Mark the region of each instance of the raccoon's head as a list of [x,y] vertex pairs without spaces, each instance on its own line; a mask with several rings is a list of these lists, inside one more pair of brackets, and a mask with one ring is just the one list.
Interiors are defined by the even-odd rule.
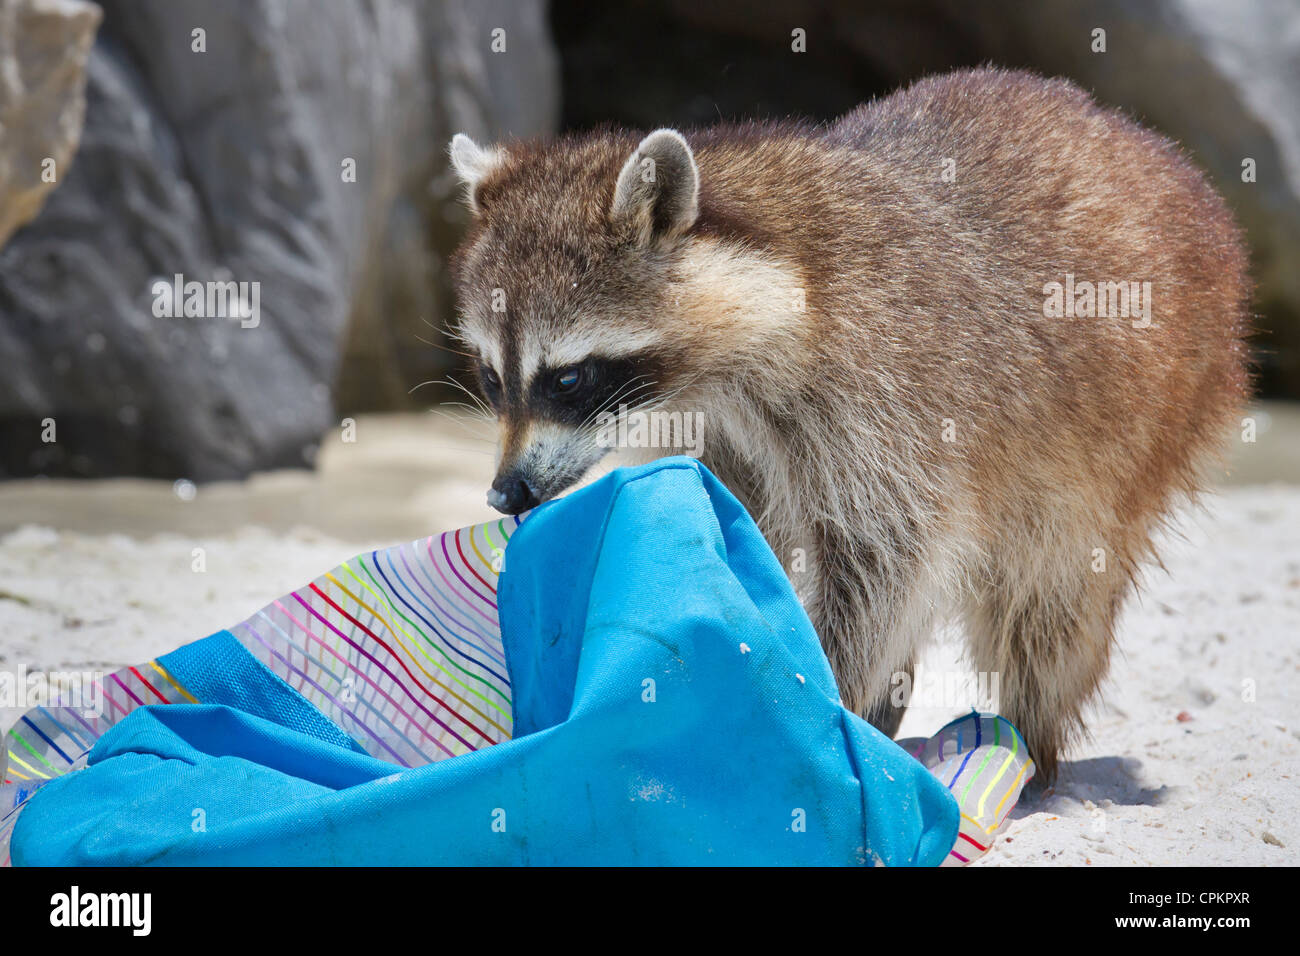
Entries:
[[608,413],[664,399],[681,386],[690,334],[682,325],[683,295],[689,296],[686,262],[698,213],[699,173],[690,145],[677,131],[662,128],[641,140],[613,131],[552,143],[483,148],[461,133],[450,144],[452,163],[466,187],[475,223],[452,264],[460,305],[458,335],[476,357],[480,385],[500,424],[500,464],[487,501],[509,515],[532,508],[574,484],[609,451]]

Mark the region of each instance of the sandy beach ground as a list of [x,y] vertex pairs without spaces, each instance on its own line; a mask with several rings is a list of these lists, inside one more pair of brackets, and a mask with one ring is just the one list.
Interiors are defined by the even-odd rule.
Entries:
[[[1091,721],[1091,738],[1073,749],[1053,790],[1023,800],[982,865],[1300,864],[1300,409],[1269,404],[1257,410],[1258,442],[1238,445],[1226,485],[1183,518],[1164,550],[1166,570],[1151,571],[1144,591],[1127,605],[1109,678]],[[141,662],[245,618],[266,603],[367,547],[391,544],[492,517],[483,499],[493,468],[490,428],[466,429],[434,416],[361,417],[350,444],[338,432],[323,443],[318,471],[263,474],[248,481],[199,487],[137,480],[12,482],[0,485],[0,672],[109,671]],[[961,700],[910,709],[900,734],[926,736],[965,709]],[[945,633],[923,662],[916,683],[964,668],[952,633]],[[8,728],[23,709],[0,706],[0,727]]]

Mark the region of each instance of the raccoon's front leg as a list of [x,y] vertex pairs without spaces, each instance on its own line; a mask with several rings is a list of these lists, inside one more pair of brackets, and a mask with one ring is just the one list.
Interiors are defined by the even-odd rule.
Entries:
[[[896,701],[894,690],[900,685],[896,683],[894,675],[891,675],[885,692],[876,696],[873,704],[861,716],[883,733],[892,738],[896,737],[907,707],[906,695],[902,702]],[[905,679],[905,686],[909,688],[913,685],[915,672],[914,658],[909,658],[902,666],[897,675]]]
[[891,692],[897,675],[906,674],[909,688],[916,650],[932,628],[932,602],[920,592],[919,559],[896,537],[888,546],[859,539],[839,528],[819,528],[809,560],[810,586],[804,589],[805,607],[818,633],[839,686],[843,704],[889,736],[895,736],[907,703],[896,703]]

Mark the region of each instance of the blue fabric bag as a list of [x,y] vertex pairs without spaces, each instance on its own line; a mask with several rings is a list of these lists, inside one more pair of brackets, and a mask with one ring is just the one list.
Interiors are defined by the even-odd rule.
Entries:
[[958,805],[946,787],[904,750],[843,707],[820,644],[779,563],[741,505],[700,463],[673,457],[636,469],[623,469],[533,512],[510,538],[497,596],[513,714],[513,739],[409,769],[364,752],[349,735],[223,631],[158,659],[181,687],[201,688],[200,703],[139,707],[111,727],[90,750],[87,766],[47,782],[28,800],[11,836],[12,861],[18,865],[452,865],[940,864],[958,837]]

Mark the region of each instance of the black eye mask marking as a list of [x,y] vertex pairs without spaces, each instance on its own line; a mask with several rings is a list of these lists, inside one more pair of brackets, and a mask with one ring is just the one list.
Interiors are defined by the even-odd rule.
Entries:
[[480,364],[478,368],[478,375],[481,388],[490,405],[494,408],[499,408],[502,398],[502,384],[496,372],[485,364]]
[[553,385],[553,394],[562,395],[576,392],[583,383],[584,376],[587,371],[587,367],[581,365],[569,367],[555,374]]
[[590,423],[600,411],[616,411],[620,403],[633,407],[648,400],[661,391],[656,361],[651,356],[643,356],[613,359],[591,357],[578,364],[555,368],[543,367],[533,378],[527,400],[528,409],[538,417],[575,427]]

